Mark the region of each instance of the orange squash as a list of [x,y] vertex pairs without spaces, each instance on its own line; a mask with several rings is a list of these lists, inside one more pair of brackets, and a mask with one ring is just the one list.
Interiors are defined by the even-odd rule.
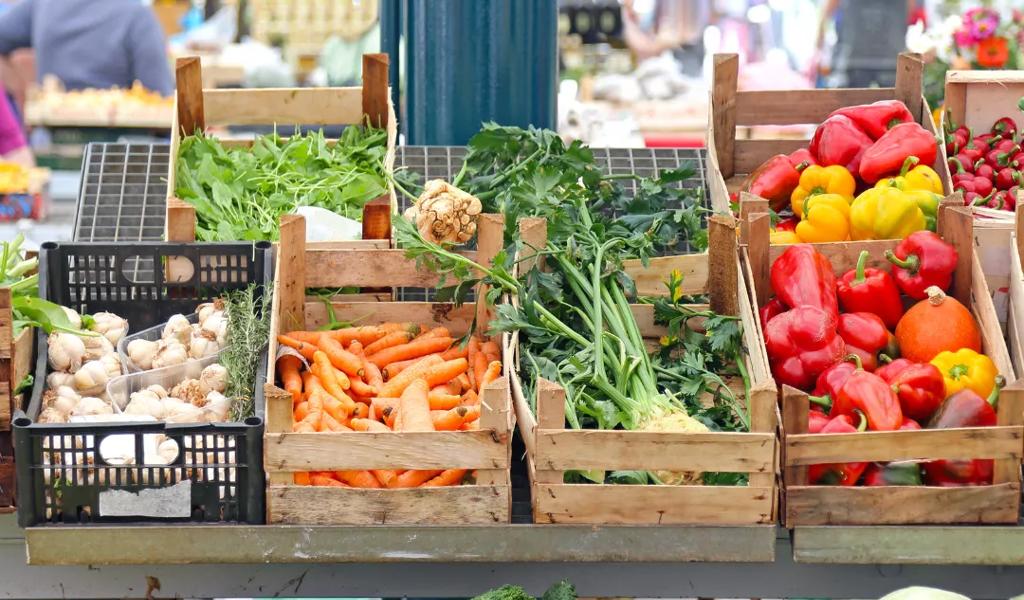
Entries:
[[977,352],[981,352],[981,335],[977,324],[970,311],[956,299],[946,296],[940,288],[934,286],[927,288],[928,298],[922,300],[909,309],[897,324],[895,335],[899,344],[902,357],[915,362],[928,362],[942,351],[954,351],[964,348],[968,348]]

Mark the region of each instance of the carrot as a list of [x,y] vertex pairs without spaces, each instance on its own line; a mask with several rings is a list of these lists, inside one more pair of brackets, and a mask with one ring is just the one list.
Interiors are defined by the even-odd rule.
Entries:
[[373,398],[371,401],[371,408],[375,409],[378,416],[382,416],[384,411],[388,409],[397,407],[400,400],[399,398],[389,397],[382,397],[378,396]]
[[406,369],[397,376],[387,381],[381,389],[377,396],[390,397],[399,397],[404,389],[415,379],[432,366],[445,363],[439,356],[425,356],[418,363]]
[[294,355],[286,354],[278,358],[276,366],[285,390],[291,394],[294,404],[298,404],[301,400],[303,387],[300,372],[301,360]]
[[466,410],[462,417],[463,421],[463,424],[479,420],[481,412],[481,408],[479,404],[473,405],[463,406]]
[[462,405],[475,405],[479,403],[479,397],[474,390],[467,390],[465,394],[463,394],[462,398],[463,400]]
[[384,409],[383,419],[384,424],[394,431],[398,431],[398,417],[399,413],[397,405]]
[[317,428],[308,421],[304,420],[303,421],[293,424],[293,432],[300,433],[313,433],[317,432]]
[[368,357],[379,351],[396,346],[407,343],[414,338],[408,331],[400,330],[390,333],[372,343],[365,346],[364,351]]
[[304,401],[296,405],[293,412],[293,417],[296,422],[302,421],[309,413],[309,408],[308,401]]
[[430,415],[429,403],[427,399],[429,387],[425,380],[417,379],[408,386],[401,396],[401,400],[398,406],[399,416],[401,420],[401,431],[434,431]]
[[463,389],[458,377],[444,384],[432,388],[432,391],[439,393],[443,393],[451,395],[461,395]]
[[315,345],[317,344],[322,332],[315,331],[296,330],[296,331],[287,332],[284,335],[293,339],[301,341],[310,344]]
[[480,351],[480,341],[478,337],[474,335],[469,340],[467,351],[467,360],[470,367],[468,374],[470,385],[474,390],[476,387],[476,381],[474,378],[475,373],[474,372],[473,365],[475,365],[477,355]]
[[376,477],[370,471],[362,470],[346,470],[342,471],[336,471],[335,475],[341,480],[356,488],[380,488],[381,486]]
[[322,416],[322,430],[333,432],[353,431],[353,429],[340,422],[328,412],[325,412]]
[[326,353],[322,351],[317,351],[314,355],[314,363],[315,373],[322,383],[324,388],[328,393],[336,398],[340,399],[347,396],[334,368]]
[[350,422],[351,427],[354,431],[367,432],[390,432],[391,430],[388,426],[380,422],[365,418],[353,418]]
[[456,358],[468,358],[468,345],[456,344],[441,354],[444,360],[452,360]]
[[472,372],[470,379],[473,385],[473,389],[478,390],[482,389],[481,383],[484,377],[488,367],[488,363],[486,357],[482,352],[478,352],[475,356],[473,361],[470,365],[470,369]]
[[365,357],[361,357],[364,373],[364,378],[366,383],[374,389],[378,390],[382,387],[384,382],[381,370],[374,364],[368,361]]
[[447,391],[440,392],[436,391],[439,388],[433,388],[428,393],[428,399],[431,410],[448,410],[459,405],[462,400],[461,396],[447,393]]
[[443,471],[437,470],[408,470],[396,477],[389,486],[391,488],[407,488],[419,486],[440,474]]
[[500,355],[500,347],[496,342],[492,340],[488,340],[480,345],[480,349],[484,354],[489,355]]
[[472,389],[471,379],[469,378],[470,374],[468,371],[459,375],[458,378],[460,385],[459,394],[464,392]]
[[307,414],[322,412],[324,408],[324,397],[327,393],[323,391],[323,388],[318,386],[313,382],[319,380],[311,380],[311,390],[309,398],[307,401]]
[[327,337],[337,341],[343,345],[347,345],[356,340],[360,341],[363,345],[371,343],[385,336],[391,330],[383,328],[385,326],[363,326],[359,327],[344,328],[327,332],[323,332],[322,338]]
[[279,343],[292,348],[299,352],[302,356],[308,360],[313,360],[313,355],[317,349],[315,345],[283,335],[279,335],[277,338]]
[[369,404],[361,402],[357,402],[355,406],[355,410],[352,414],[353,418],[368,418],[369,414]]
[[333,478],[321,475],[314,475],[310,477],[311,484],[314,486],[343,487],[348,487],[347,485]]
[[376,478],[378,480],[382,487],[388,487],[393,480],[400,475],[402,471],[396,470],[371,470],[371,472]]
[[428,338],[420,338],[404,344],[385,349],[367,357],[369,361],[382,368],[393,362],[424,356],[432,353],[445,351],[450,347],[454,340],[449,337],[438,338],[433,336]]
[[464,421],[464,417],[467,412],[467,408],[459,406],[448,410],[431,410],[431,417],[433,426],[436,431],[454,431],[458,429]]
[[417,358],[393,362],[381,369],[382,376],[385,381],[392,379],[405,369],[415,364],[426,357],[417,357]]
[[502,365],[500,361],[491,361],[488,365],[482,378],[480,381],[480,386],[478,392],[482,393],[484,388],[490,383],[494,381],[500,377]]
[[340,343],[332,338],[324,336],[320,339],[319,349],[325,353],[333,366],[351,376],[362,376],[362,369],[360,359],[351,353],[344,349]]
[[343,424],[347,423],[349,419],[353,414],[355,410],[356,404],[349,399],[347,402],[338,399],[322,391],[314,392],[320,395],[324,408],[325,413],[330,414],[334,419]]
[[467,360],[462,358],[444,362],[438,365],[428,368],[422,375],[429,386],[435,386],[450,380],[465,372],[468,367]]
[[472,421],[466,422],[460,427],[460,430],[476,430],[480,429],[480,423],[479,419],[477,419]]
[[367,384],[360,378],[351,378],[351,391],[355,394],[369,398],[375,396],[377,393],[377,389]]
[[440,326],[427,331],[422,333],[418,336],[419,338],[440,337],[451,337],[450,332],[446,327]]
[[296,472],[293,477],[295,485],[307,485],[307,486],[311,484],[310,479],[310,473],[306,472]]
[[450,469],[444,471],[435,477],[423,483],[421,487],[429,487],[450,486],[459,484],[463,479],[467,471],[466,469]]

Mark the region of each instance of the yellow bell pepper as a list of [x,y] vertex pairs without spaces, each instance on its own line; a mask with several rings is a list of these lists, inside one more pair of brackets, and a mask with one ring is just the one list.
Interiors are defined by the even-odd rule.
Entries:
[[850,230],[850,224],[849,220],[850,208],[846,198],[838,194],[818,194],[807,197],[803,202],[802,220],[796,225],[795,232],[800,240],[805,243],[811,243],[845,241],[849,238]]
[[938,206],[943,197],[941,194],[935,193],[927,190],[920,189],[916,190],[905,190],[904,193],[915,201],[925,217],[926,228],[930,231],[936,231],[936,222]]
[[770,244],[775,245],[797,244],[802,242],[795,232],[784,230],[772,230],[770,233]]
[[793,212],[798,218],[802,218],[804,200],[809,197],[820,194],[837,194],[846,198],[848,203],[853,199],[856,187],[856,182],[852,174],[844,166],[836,165],[824,167],[812,164],[801,172],[798,186],[791,195],[791,205]]
[[855,240],[878,239],[903,239],[912,233],[926,228],[925,216],[914,198],[894,187],[872,188],[860,194],[850,207],[851,239]]
[[894,187],[904,191],[919,190],[925,190],[937,194],[943,194],[944,192],[941,179],[937,172],[927,165],[917,165],[919,159],[915,156],[909,156],[905,161],[898,176],[880,179],[874,187]]
[[945,392],[947,397],[963,389],[970,389],[983,398],[988,398],[995,386],[995,382],[998,371],[991,358],[967,348],[954,351],[944,351],[935,356],[930,362],[942,373],[945,384]]

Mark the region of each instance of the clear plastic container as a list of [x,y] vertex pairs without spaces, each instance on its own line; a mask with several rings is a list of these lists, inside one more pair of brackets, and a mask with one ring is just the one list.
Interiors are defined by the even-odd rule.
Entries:
[[116,377],[108,382],[106,391],[116,411],[123,412],[129,401],[132,393],[140,391],[151,385],[159,385],[170,391],[175,385],[187,379],[198,379],[205,366],[218,362],[218,355],[212,355],[201,359],[191,359],[181,364],[145,371],[139,371]]
[[[127,349],[128,344],[133,341],[139,339],[150,341],[160,341],[165,322],[156,326],[145,329],[133,334],[124,336],[117,344],[117,351],[126,369],[129,374],[147,372],[133,363],[130,358]],[[199,319],[197,312],[185,316],[191,325],[197,324]],[[202,359],[189,359],[188,362],[200,362],[211,357],[205,357]],[[222,350],[219,350],[213,357],[218,356]]]

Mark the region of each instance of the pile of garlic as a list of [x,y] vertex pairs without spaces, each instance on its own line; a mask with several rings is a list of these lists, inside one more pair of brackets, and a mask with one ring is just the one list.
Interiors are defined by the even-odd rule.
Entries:
[[77,335],[73,333],[56,331],[48,335],[47,349],[49,365],[53,370],[47,377],[47,389],[43,397],[43,405],[38,421],[42,423],[67,423],[72,416],[85,416],[114,413],[112,404],[106,392],[107,382],[123,373],[123,367],[115,349],[116,344],[128,332],[128,321],[108,311],[92,315],[92,322],[87,329],[82,329],[82,318],[75,310],[62,307],[74,327],[95,335]]
[[227,370],[219,364],[211,364],[203,369],[198,379],[186,379],[176,384],[169,390],[159,385],[151,385],[130,395],[130,400],[123,412],[132,415],[148,415],[158,420],[173,423],[207,423],[228,421],[231,401],[223,395],[227,382]]
[[199,359],[217,354],[225,345],[227,330],[227,316],[223,301],[218,299],[213,302],[199,305],[196,310],[198,314],[198,323],[192,325],[186,316],[179,314],[172,316],[165,325],[158,341],[139,339],[129,342],[126,349],[128,357],[132,364],[140,370],[148,370],[182,364],[191,359]]

